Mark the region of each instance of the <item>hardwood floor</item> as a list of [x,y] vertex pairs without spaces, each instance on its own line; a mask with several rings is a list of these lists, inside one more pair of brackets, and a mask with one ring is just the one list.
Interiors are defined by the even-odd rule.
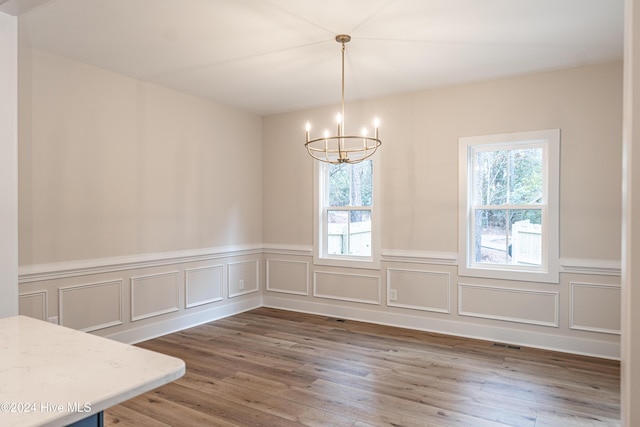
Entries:
[[182,358],[187,364],[187,373],[179,380],[107,410],[104,417],[106,426],[391,426],[514,426],[523,427],[620,426],[620,367],[618,362],[526,348],[514,349],[495,346],[488,342],[323,317],[265,308],[255,310],[145,342],[138,346]]

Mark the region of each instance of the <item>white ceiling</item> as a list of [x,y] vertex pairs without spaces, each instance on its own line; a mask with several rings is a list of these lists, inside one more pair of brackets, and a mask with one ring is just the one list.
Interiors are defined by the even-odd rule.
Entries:
[[351,34],[352,40],[347,46],[346,73],[346,95],[347,101],[467,82],[618,60],[623,57],[623,0],[24,0],[22,9],[16,9],[17,0],[0,0],[0,10],[19,15],[19,42],[73,59],[262,115],[340,103],[340,46],[334,39],[337,34]]

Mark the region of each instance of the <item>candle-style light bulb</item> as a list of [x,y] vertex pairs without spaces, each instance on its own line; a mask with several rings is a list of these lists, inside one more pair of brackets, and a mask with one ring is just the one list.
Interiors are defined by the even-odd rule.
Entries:
[[375,135],[375,139],[379,139],[378,132],[379,123],[379,119],[377,117],[374,119]]
[[308,143],[309,141],[309,133],[311,126],[309,122],[307,120],[305,128],[306,130],[306,139]]
[[326,154],[329,150],[328,141],[329,136],[329,132],[326,128],[324,131],[325,145],[325,152]]
[[366,137],[368,133],[368,132],[367,128],[363,128],[362,131],[362,135]]

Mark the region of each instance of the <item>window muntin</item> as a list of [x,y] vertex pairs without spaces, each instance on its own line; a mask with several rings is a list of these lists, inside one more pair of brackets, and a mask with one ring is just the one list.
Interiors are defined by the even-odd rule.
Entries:
[[558,283],[559,129],[551,130],[460,138],[460,182],[459,275],[470,276],[552,282]]

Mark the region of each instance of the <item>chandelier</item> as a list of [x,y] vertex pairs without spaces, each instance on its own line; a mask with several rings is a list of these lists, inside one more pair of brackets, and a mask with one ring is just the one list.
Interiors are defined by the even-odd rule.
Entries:
[[328,129],[324,131],[324,136],[316,139],[310,139],[310,133],[311,126],[309,122],[306,123],[306,141],[305,146],[309,154],[317,160],[333,164],[349,163],[350,164],[358,163],[368,158],[375,153],[377,149],[382,143],[378,135],[378,129],[379,123],[377,117],[374,121],[374,136],[369,136],[366,128],[362,128],[362,135],[344,135],[345,126],[344,101],[344,68],[345,46],[352,38],[348,35],[339,35],[335,38],[337,42],[342,44],[342,82],[341,113],[337,115],[337,135],[330,136]]

